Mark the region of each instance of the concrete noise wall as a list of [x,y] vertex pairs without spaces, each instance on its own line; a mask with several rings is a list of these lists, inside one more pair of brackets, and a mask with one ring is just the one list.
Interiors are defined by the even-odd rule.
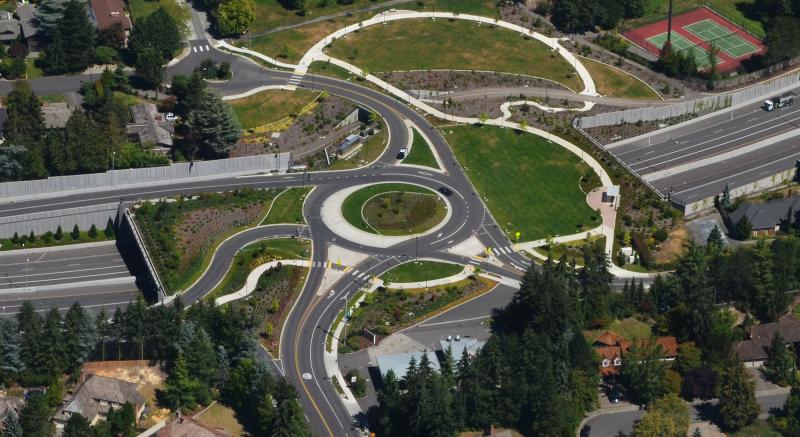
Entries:
[[33,231],[38,237],[49,231],[54,233],[60,225],[64,234],[72,231],[73,227],[77,224],[81,230],[86,231],[94,224],[100,233],[104,230],[109,218],[115,220],[117,213],[118,204],[112,203],[40,212],[8,217],[0,217],[0,238],[11,238],[15,232],[20,235],[27,234]]
[[168,166],[134,169],[116,170],[103,173],[53,177],[38,180],[0,183],[0,199],[47,197],[57,193],[99,191],[118,186],[164,183],[176,183],[194,179],[208,179],[225,175],[238,175],[273,171],[284,172],[292,165],[292,156],[290,151],[278,154],[272,154],[186,163],[178,163]]

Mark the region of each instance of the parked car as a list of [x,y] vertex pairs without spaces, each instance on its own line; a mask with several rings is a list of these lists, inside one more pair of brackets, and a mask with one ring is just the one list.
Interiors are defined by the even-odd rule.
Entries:
[[165,117],[166,121],[174,122],[177,121],[178,118],[177,117],[174,113],[170,112],[168,113],[166,113]]
[[609,401],[613,404],[617,404],[621,399],[621,394],[619,390],[613,386],[608,386],[606,390],[607,397]]
[[589,437],[590,435],[591,428],[589,425],[585,425],[581,430],[580,433],[580,437]]
[[438,191],[445,196],[450,197],[448,196],[452,196],[453,192],[452,190],[446,187],[440,187]]

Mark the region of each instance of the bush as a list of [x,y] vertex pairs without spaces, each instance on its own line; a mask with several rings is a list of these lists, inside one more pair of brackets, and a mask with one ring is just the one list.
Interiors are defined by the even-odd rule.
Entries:
[[77,224],[75,224],[71,233],[71,236],[73,240],[78,240],[80,237],[80,230]]
[[111,47],[103,46],[99,46],[94,49],[94,56],[96,64],[111,64],[116,60],[117,56],[117,51]]
[[[352,369],[347,373],[346,378],[346,382],[350,387],[356,397],[359,398],[366,396],[366,382],[365,380],[356,369]],[[354,376],[356,379],[354,384],[352,381]]]
[[658,241],[661,242],[665,241],[668,237],[668,231],[664,228],[659,228],[653,233],[653,237]]
[[648,269],[652,265],[653,261],[653,257],[648,246],[647,247],[646,241],[642,235],[638,233],[634,233],[632,236],[632,241],[635,248],[639,254],[640,264]]
[[594,42],[599,45],[617,54],[622,55],[626,53],[630,44],[619,36],[611,33],[604,33],[596,38]]
[[99,235],[98,234],[97,228],[93,223],[88,232],[89,237],[94,238],[95,238]]

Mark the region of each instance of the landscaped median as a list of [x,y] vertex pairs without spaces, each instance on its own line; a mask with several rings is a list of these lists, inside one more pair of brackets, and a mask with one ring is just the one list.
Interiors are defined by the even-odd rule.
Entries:
[[464,266],[457,264],[427,260],[413,261],[401,264],[393,268],[379,277],[385,284],[398,283],[407,283],[436,280],[453,276],[464,271]]
[[413,134],[413,139],[411,148],[408,154],[402,163],[405,164],[419,165],[436,169],[440,169],[437,161],[430,146],[416,128],[412,128]]
[[306,223],[302,214],[302,210],[305,199],[313,187],[294,187],[287,189],[276,198],[268,214],[261,224],[264,225],[286,223]]
[[383,183],[362,188],[349,195],[344,201],[341,208],[343,217],[352,225],[360,230],[375,234],[394,236],[411,235],[426,232],[440,223],[447,216],[447,209],[444,200],[436,193],[426,188],[415,185],[399,183]]

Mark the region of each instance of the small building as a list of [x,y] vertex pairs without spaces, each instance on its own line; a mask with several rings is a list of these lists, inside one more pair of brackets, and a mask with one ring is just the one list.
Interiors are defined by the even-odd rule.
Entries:
[[47,128],[63,128],[71,116],[74,110],[74,108],[63,102],[57,102],[55,103],[47,103],[42,106],[42,111],[44,123]]
[[654,343],[660,346],[662,356],[661,361],[672,361],[676,359],[678,355],[678,344],[676,338],[672,336],[667,336],[654,338],[635,340],[627,340],[612,331],[606,331],[595,340],[593,346],[600,359],[600,374],[604,377],[609,377],[618,374],[619,370],[622,365],[626,355],[632,347],[641,348],[649,346]]
[[772,200],[762,203],[744,203],[728,215],[730,226],[735,226],[745,216],[752,226],[752,236],[755,237],[776,235],[782,225],[789,225],[795,222],[795,215],[800,209],[800,195],[786,198]]
[[181,416],[167,425],[156,433],[156,437],[231,437],[230,433],[220,428],[212,428],[188,416]]
[[620,191],[620,185],[612,185],[608,187],[603,191],[602,202],[615,204],[615,203],[619,197]]
[[21,32],[20,22],[12,16],[14,15],[7,11],[0,11],[0,41],[8,43],[16,41]]
[[345,157],[349,155],[356,150],[362,139],[359,135],[351,134],[346,137],[337,147],[337,154],[341,157]]
[[56,414],[53,419],[57,428],[62,428],[73,414],[80,414],[84,417],[93,425],[106,416],[109,410],[121,408],[125,403],[133,404],[136,420],[140,417],[144,409],[145,400],[139,393],[137,384],[117,379],[92,374],[88,376],[72,394],[68,394],[64,399],[64,405]]
[[388,355],[380,355],[376,357],[379,371],[382,377],[385,377],[388,372],[392,370],[398,380],[403,379],[406,375],[410,363],[413,358],[418,365],[423,357],[426,355],[432,369],[436,371],[440,370],[439,362],[434,352],[428,351],[425,352],[416,352]]
[[132,26],[131,20],[125,10],[125,4],[124,0],[91,0],[90,5],[91,19],[93,23],[98,30],[103,30],[108,28],[118,22],[121,27],[126,33],[131,30]]
[[771,345],[772,340],[776,333],[779,333],[786,343],[796,345],[797,351],[797,344],[800,343],[800,319],[793,315],[787,315],[776,322],[754,325],[749,328],[748,332],[748,336],[746,340],[734,343],[733,349],[739,359],[744,362],[747,367],[760,367],[766,359]]
[[153,145],[156,152],[165,153],[169,151],[173,145],[172,133],[174,133],[174,123],[166,119],[166,114],[159,112],[156,105],[151,103],[142,103],[130,106],[132,122],[127,125],[127,132],[129,137],[143,146]]
[[454,339],[451,338],[440,340],[440,347],[444,354],[449,348],[452,352],[453,359],[458,361],[462,356],[465,349],[469,356],[475,356],[485,343],[486,342],[480,341],[473,337],[458,337]]
[[16,10],[16,14],[19,20],[22,35],[26,40],[29,50],[32,52],[38,51],[38,42],[36,36],[38,29],[36,18],[36,6],[30,3],[25,3],[18,6]]
[[12,413],[12,412],[18,416],[20,412],[25,404],[25,399],[22,397],[0,397],[0,430],[4,429],[6,420]]

